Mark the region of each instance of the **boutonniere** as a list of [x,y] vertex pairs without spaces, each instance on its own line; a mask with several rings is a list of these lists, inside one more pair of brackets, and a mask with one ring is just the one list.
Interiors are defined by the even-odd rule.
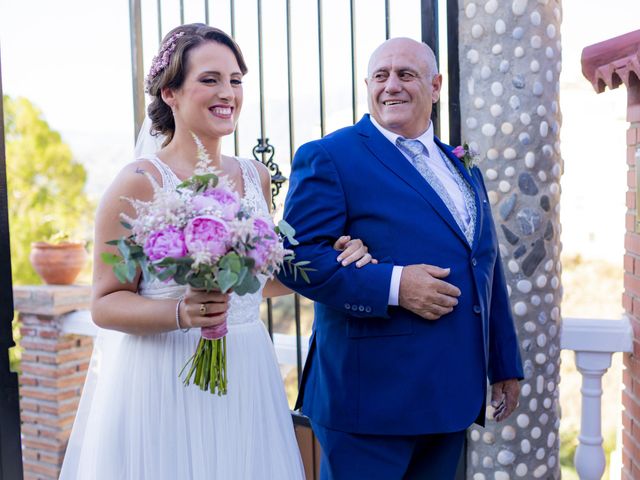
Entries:
[[454,148],[452,152],[455,156],[461,160],[468,171],[471,172],[471,169],[475,166],[478,153],[474,151],[469,147],[468,143],[463,143],[463,145],[460,145]]

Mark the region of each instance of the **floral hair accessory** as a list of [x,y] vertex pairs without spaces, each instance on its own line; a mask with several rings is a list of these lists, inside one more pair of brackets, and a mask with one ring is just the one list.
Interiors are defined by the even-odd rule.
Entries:
[[468,171],[470,171],[475,165],[478,154],[469,147],[468,143],[463,143],[463,145],[460,145],[454,148],[452,152],[455,156],[461,160]]
[[153,58],[150,70],[145,82],[146,84],[146,90],[148,93],[151,82],[169,65],[171,56],[175,50],[179,38],[185,35],[185,31],[181,31],[174,34],[166,41],[161,46],[159,53]]

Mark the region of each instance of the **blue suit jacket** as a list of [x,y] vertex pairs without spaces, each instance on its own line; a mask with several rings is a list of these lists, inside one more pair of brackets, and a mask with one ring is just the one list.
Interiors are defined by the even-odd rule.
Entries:
[[[313,421],[332,429],[365,434],[420,434],[462,431],[478,418],[486,394],[487,376],[491,382],[522,377],[521,361],[490,207],[480,171],[474,167],[470,173],[451,152],[451,148],[435,140],[473,188],[478,212],[474,243],[470,246],[442,200],[392,143],[377,131],[366,114],[360,122],[300,147],[295,155],[284,217],[296,230],[300,244],[294,248],[297,260],[309,260],[316,271],[310,272],[311,284],[280,274],[282,282],[315,302],[315,318],[309,353],[301,382],[298,404]],[[400,307],[387,306],[392,266],[423,263],[452,268],[447,280],[462,291],[454,311],[435,321],[428,321]],[[332,245],[337,237],[347,234],[363,240],[381,264],[360,268],[339,266]]]

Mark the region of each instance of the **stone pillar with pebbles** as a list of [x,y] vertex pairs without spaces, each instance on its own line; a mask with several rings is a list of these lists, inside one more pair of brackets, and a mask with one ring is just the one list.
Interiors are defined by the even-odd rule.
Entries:
[[85,310],[89,308],[90,286],[30,286],[14,288],[14,301],[21,325],[21,345],[23,349],[19,378],[20,384],[24,479],[52,480],[58,478],[92,353],[93,338],[87,336],[71,335],[64,332],[64,315],[75,310]]
[[559,145],[560,113],[558,99],[561,52],[560,36],[561,4],[556,0],[483,0],[477,1],[459,0],[460,79],[462,138],[481,154],[479,165],[484,174],[495,220],[523,357],[525,375],[519,407],[511,418],[499,425],[492,421],[489,406],[487,428],[473,426],[469,431],[469,439],[467,477],[474,480],[502,480],[522,478],[559,478],[559,423],[558,390],[560,354],[559,338],[561,289],[560,280],[559,201],[562,164]]

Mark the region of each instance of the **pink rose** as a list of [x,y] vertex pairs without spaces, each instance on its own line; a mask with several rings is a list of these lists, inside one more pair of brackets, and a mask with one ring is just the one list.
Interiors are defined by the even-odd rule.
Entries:
[[258,239],[253,249],[248,252],[248,256],[254,259],[256,264],[256,269],[261,269],[265,264],[271,252],[278,240],[272,224],[265,220],[258,218],[254,220],[253,226],[254,234]]
[[225,222],[214,217],[205,215],[196,217],[189,221],[184,232],[186,246],[189,252],[195,253],[200,252],[204,252],[208,253],[215,258],[223,255],[227,253],[230,236],[229,230]]
[[264,244],[258,243],[254,248],[247,252],[247,256],[255,260],[255,269],[260,270],[265,264],[269,256],[270,252],[270,248]]
[[452,152],[457,158],[462,158],[466,154],[465,150],[463,146],[458,146],[454,148]]
[[265,243],[272,244],[277,241],[277,237],[275,233],[273,224],[271,222],[261,218],[255,218],[253,224],[253,228],[255,235],[262,238]]
[[235,217],[240,209],[240,202],[236,193],[222,188],[207,189],[203,194],[195,196],[193,199],[193,207],[197,212],[201,212],[207,208],[213,208],[220,209],[224,218],[228,220],[235,218]]
[[143,248],[144,252],[151,261],[158,261],[168,257],[175,258],[180,258],[185,256],[187,252],[184,233],[175,226],[170,226],[162,230],[152,233],[148,238]]

